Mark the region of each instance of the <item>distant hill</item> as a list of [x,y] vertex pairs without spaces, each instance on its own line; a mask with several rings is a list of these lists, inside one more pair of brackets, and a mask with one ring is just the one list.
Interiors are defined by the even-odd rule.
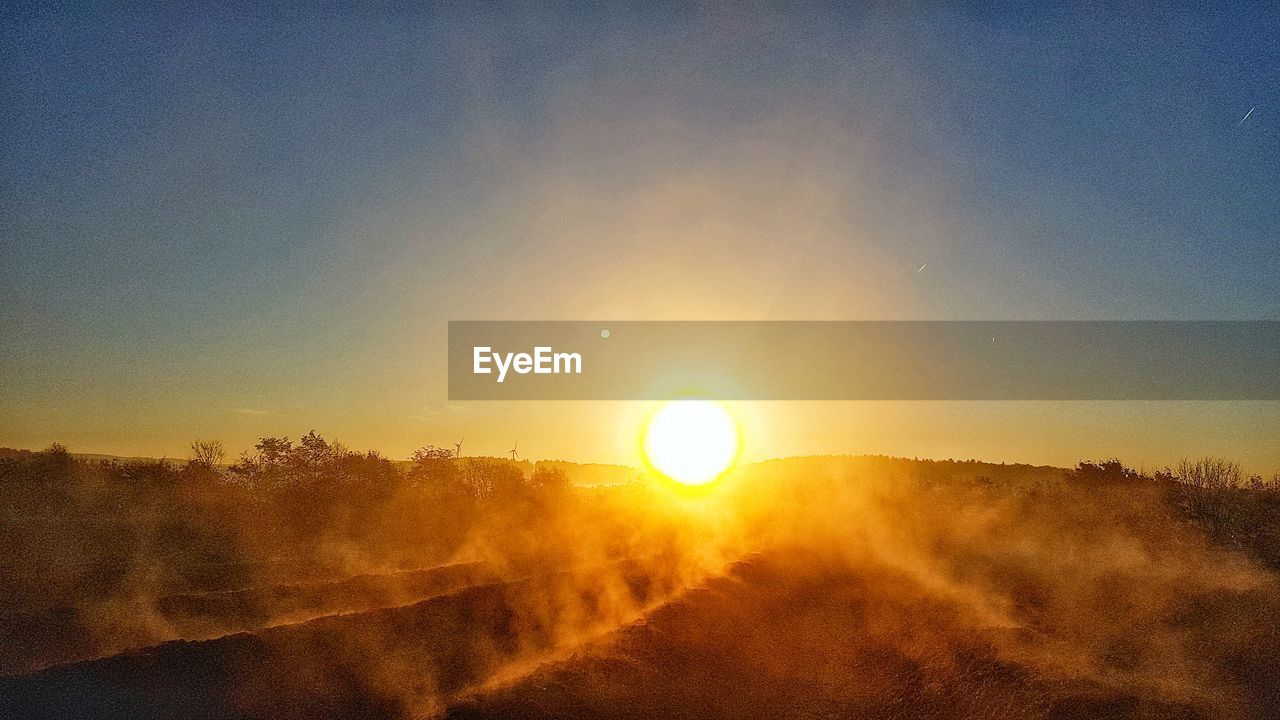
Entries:
[[[460,462],[475,461],[493,462],[516,465],[526,477],[532,474],[535,466],[551,467],[561,470],[573,485],[586,487],[595,486],[621,485],[635,481],[644,472],[632,466],[598,463],[579,463],[562,460],[542,460],[532,461],[523,459],[514,461],[506,457],[483,456],[465,456],[460,458]],[[397,461],[397,465],[408,465],[410,461]]]
[[642,474],[641,470],[630,466],[594,463],[576,463],[558,460],[539,461],[540,465],[553,467],[562,470],[572,483],[579,486],[619,485],[632,482]]
[[[85,453],[77,453],[71,452],[70,456],[76,459],[93,462],[115,462],[123,464],[132,464],[162,462],[176,464],[182,464],[186,463],[186,458],[159,458],[140,456],[119,456],[107,454]],[[34,454],[33,450],[0,447],[0,458],[15,457],[21,457]]]
[[[969,460],[906,458],[876,455],[817,455],[768,459],[753,463],[743,463],[738,469],[760,466],[767,467],[782,463],[793,469],[802,465],[811,471],[829,470],[836,465],[886,471],[909,470],[927,477],[959,479],[981,478],[995,480],[1014,478],[1024,482],[1030,477],[1041,479],[1060,476],[1065,469],[1052,466],[1040,466],[1017,463],[1009,464]],[[514,464],[528,477],[537,464],[561,469],[574,485],[583,487],[621,485],[633,482],[648,474],[644,469],[626,465],[599,463],[580,463],[563,460],[511,460],[505,457],[483,456],[463,456],[462,461],[479,460]],[[160,458],[141,456],[122,456],[92,453],[69,453],[72,457],[87,461],[131,464],[161,462],[180,465],[186,463],[186,458]],[[30,455],[32,450],[0,447],[0,458]],[[412,463],[408,460],[394,460],[395,465],[404,469]]]
[[104,454],[82,453],[70,453],[74,458],[90,461],[115,462],[127,464],[162,462],[176,464],[186,464],[187,458],[158,458],[138,456],[119,456]]

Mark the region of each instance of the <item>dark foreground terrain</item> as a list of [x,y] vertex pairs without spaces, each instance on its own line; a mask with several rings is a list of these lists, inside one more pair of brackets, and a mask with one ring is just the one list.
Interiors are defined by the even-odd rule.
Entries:
[[[1262,613],[1280,611],[1273,588],[1264,596],[1183,599],[1181,623],[1208,622],[1187,650],[1210,659],[1225,672],[1206,686],[1134,687],[1123,673],[1153,659],[1117,637],[1111,661],[1122,673],[1112,682],[1103,667],[1093,678],[1043,662],[1056,649],[1054,639],[1032,628],[975,628],[966,608],[940,600],[899,574],[819,567],[797,570],[794,558],[757,558],[735,567],[732,573],[686,593],[637,622],[559,662],[548,664],[506,685],[484,689],[453,705],[449,716],[456,718],[1076,718],[1153,718],[1280,717],[1280,632],[1274,617]],[[1248,635],[1248,644],[1220,647],[1206,603],[1259,603],[1258,612],[1230,631]]]
[[[1167,662],[1158,653],[1126,638],[1123,604],[1110,609],[1118,616],[1104,663],[1089,672],[1059,663],[1082,662],[1044,628],[1035,600],[1017,611],[1028,624],[1016,627],[982,626],[964,601],[941,599],[917,579],[888,568],[854,570],[814,557],[752,557],[611,631],[561,648],[554,627],[567,618],[532,614],[524,598],[570,584],[568,578],[480,585],[404,607],[346,614],[203,642],[175,642],[106,659],[76,663],[1,683],[4,716],[61,718],[406,717],[445,714],[454,718],[831,718],[1161,718],[1280,717],[1280,630],[1275,586],[1243,592],[1190,593],[1171,602],[1164,620],[1185,628],[1179,652],[1221,672],[1198,677],[1192,667],[1178,669],[1189,677],[1140,678],[1142,666]],[[573,578],[575,588],[590,585],[585,578]]]
[[[280,533],[281,524],[300,485],[230,485],[238,495],[227,501],[217,477],[203,478],[196,501],[176,490],[152,489],[149,504],[111,502],[115,469],[71,466],[87,489],[76,501],[97,511],[75,519],[27,501],[25,519],[4,529],[31,549],[5,557],[10,596],[0,623],[0,717],[29,718],[860,718],[1280,718],[1280,494],[1269,485],[1202,476],[1222,464],[1149,477],[1111,462],[1073,470],[865,458],[815,458],[763,463],[697,493],[646,483],[587,491],[496,464],[466,468],[439,454],[419,468],[425,480],[469,478],[466,504],[425,482],[367,496],[413,509],[411,524],[389,510],[346,520],[340,546],[333,534]],[[214,513],[185,534],[183,553],[154,541],[155,526],[234,500],[245,513],[225,518]],[[417,547],[422,557],[449,556],[440,564],[404,569]],[[442,547],[430,524],[448,519],[452,544]],[[201,548],[230,535],[219,562]],[[337,512],[313,496],[308,503],[330,517]],[[39,465],[10,466],[38,478]],[[64,547],[31,540],[63,536]]]

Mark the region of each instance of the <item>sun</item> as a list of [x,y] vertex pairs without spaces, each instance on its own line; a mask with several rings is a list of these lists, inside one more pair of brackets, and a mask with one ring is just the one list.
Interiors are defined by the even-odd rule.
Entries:
[[683,400],[665,403],[649,419],[643,430],[642,445],[645,458],[653,468],[675,481],[690,485],[699,485],[709,483],[723,473],[735,461],[740,445],[740,435],[737,423],[727,409],[717,402],[700,400]]

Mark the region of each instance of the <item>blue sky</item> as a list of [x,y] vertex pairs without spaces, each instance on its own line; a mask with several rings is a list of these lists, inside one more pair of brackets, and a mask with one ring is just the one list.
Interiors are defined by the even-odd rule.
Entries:
[[[1261,3],[1207,11],[1190,5],[1108,14],[1021,4],[971,13],[930,7],[776,9],[566,6],[543,13],[528,6],[443,4],[366,10],[248,10],[190,5],[153,13],[55,6],[19,8],[3,32],[3,162],[0,166],[0,372],[0,443],[31,445],[61,439],[97,449],[179,452],[187,435],[223,433],[232,445],[323,424],[367,444],[403,452],[439,426],[494,423],[493,409],[449,418],[440,375],[445,320],[491,318],[1280,318],[1280,11]],[[1275,408],[1215,409],[1213,418],[1276,427]]]

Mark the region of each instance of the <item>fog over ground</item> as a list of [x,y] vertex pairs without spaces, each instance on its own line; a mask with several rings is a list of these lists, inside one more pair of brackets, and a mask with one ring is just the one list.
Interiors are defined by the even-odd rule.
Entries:
[[[370,460],[336,455],[286,470],[263,460],[250,487],[221,472],[193,499],[193,468],[169,471],[187,484],[153,487],[151,503],[109,506],[113,470],[41,454],[6,462],[6,472],[64,461],[81,479],[82,505],[97,495],[97,515],[77,519],[30,515],[7,529],[31,551],[5,558],[7,583],[19,592],[5,616],[7,678],[0,685],[0,700],[34,717],[306,717],[310,716],[465,717],[747,717],[762,709],[783,717],[867,713],[889,717],[1273,717],[1280,697],[1278,498],[1272,482],[1235,477],[1234,485],[1196,487],[1195,465],[1152,478],[1114,464],[1084,465],[1071,472],[1048,467],[841,457],[799,458],[744,466],[711,486],[692,488],[638,475],[624,484],[575,488],[571,463],[555,467],[451,456],[442,451],[367,487]],[[345,473],[341,507],[361,511],[327,516],[324,497],[301,486],[308,472]],[[240,511],[201,515],[194,511],[230,491],[250,493]],[[31,543],[22,533],[56,532],[60,542]],[[209,545],[220,545],[227,554],[210,569]],[[301,503],[312,513],[290,521],[289,506]],[[75,538],[108,532],[76,550]],[[137,544],[117,555],[112,546],[128,539]],[[59,574],[29,573],[32,567],[63,568]]]

